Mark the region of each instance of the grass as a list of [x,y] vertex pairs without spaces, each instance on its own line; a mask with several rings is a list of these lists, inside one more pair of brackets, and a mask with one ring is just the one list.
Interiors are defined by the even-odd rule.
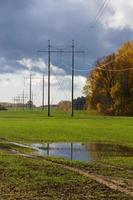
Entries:
[[38,160],[27,158],[23,158],[19,156],[11,155],[7,155],[5,156],[1,154],[0,157],[0,172],[1,176],[0,183],[0,199],[37,199],[56,200],[60,199],[65,200],[86,200],[91,199],[104,200],[108,199],[113,200],[117,199],[122,200],[129,200],[130,198],[129,196],[119,192],[110,189],[96,182],[70,171],[64,169],[60,167],[55,164],[49,164],[43,160],[38,159]]
[[[34,199],[59,200],[57,199],[66,200],[86,200],[91,199],[104,200],[106,199],[113,200],[117,199],[122,200],[128,200],[131,198],[123,193],[121,193],[110,189],[103,185],[70,171],[56,165],[58,163],[66,164],[80,169],[87,170],[97,175],[102,175],[110,178],[110,180],[114,179],[118,180],[122,179],[130,186],[133,174],[128,171],[133,170],[133,157],[117,157],[115,156],[97,161],[92,163],[85,163],[73,161],[69,161],[57,158],[33,159],[10,154],[12,150],[30,154],[32,150],[22,147],[18,147],[13,144],[8,144],[5,142],[9,141],[27,143],[50,142],[99,142],[121,144],[124,146],[128,146],[133,147],[133,117],[107,117],[99,115],[94,112],[84,112],[86,111],[75,112],[75,116],[72,120],[69,113],[65,113],[53,110],[53,116],[49,118],[47,117],[47,113],[38,110],[30,111],[17,111],[9,110],[11,111],[0,112],[0,172],[1,176],[0,181],[0,199]],[[52,164],[48,164],[45,159],[52,161],[54,162]]]
[[95,174],[100,175],[106,176],[110,178],[120,178],[129,179],[133,180],[133,157],[114,157],[106,158],[91,162],[86,163],[88,162],[74,161],[66,160],[61,158],[51,157],[47,157],[46,160],[49,160],[56,163],[63,164],[70,166],[79,168],[80,169],[88,171]]
[[26,153],[29,154],[33,154],[33,150],[27,147],[24,147],[18,146],[14,144],[2,142],[0,142],[0,149],[1,151],[6,150],[4,151],[10,152],[14,151],[14,150],[20,153],[24,153],[22,154]]
[[114,157],[108,158],[103,160],[104,163],[115,166],[119,167],[124,169],[133,170],[133,157],[124,157],[116,156],[118,157]]
[[13,141],[19,141],[28,143],[35,142],[60,142],[58,141],[67,142],[85,142],[94,141],[124,144],[124,145],[133,146],[133,117],[107,117],[98,115],[94,113],[88,113],[84,111],[78,112],[75,113],[75,117],[71,120],[70,113],[65,113],[57,111],[53,111],[54,116],[47,119],[46,112],[39,111],[10,111],[0,112],[0,138],[4,140]]

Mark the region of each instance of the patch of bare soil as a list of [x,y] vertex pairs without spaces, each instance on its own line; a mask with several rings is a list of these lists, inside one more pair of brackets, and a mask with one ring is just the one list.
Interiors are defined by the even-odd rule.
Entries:
[[100,176],[93,174],[88,171],[87,172],[80,169],[79,169],[65,165],[61,164],[57,164],[66,169],[77,173],[84,176],[96,181],[97,182],[106,186],[111,189],[119,191],[131,196],[132,198],[133,196],[133,187],[129,186],[126,184],[125,183],[123,180],[119,179],[119,181],[117,180],[110,180],[104,176]]

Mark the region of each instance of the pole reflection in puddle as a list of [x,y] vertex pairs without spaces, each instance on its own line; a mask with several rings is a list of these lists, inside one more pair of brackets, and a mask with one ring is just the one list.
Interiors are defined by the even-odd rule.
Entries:
[[92,143],[85,143],[87,144],[79,143],[46,143],[44,144],[33,144],[32,147],[36,150],[39,155],[48,156],[53,156],[60,157],[72,160],[89,161],[97,160],[103,158],[103,157],[116,156],[132,156],[133,154],[133,148],[129,148],[125,146],[116,145],[112,144]]
[[[70,143],[70,147],[68,144],[68,150],[70,153],[70,158],[68,153],[68,158],[69,156],[70,160],[73,160],[73,157],[74,145],[73,143]],[[51,152],[49,151],[51,151],[50,147],[50,143],[47,143],[46,148],[46,152],[47,156],[50,156]],[[62,147],[61,149],[57,149],[60,151],[63,151]],[[56,146],[55,149],[56,151]]]
[[71,143],[71,149],[70,147],[71,152],[71,156],[70,159],[73,160],[73,143]]
[[49,156],[49,149],[50,145],[51,144],[47,143],[47,156]]

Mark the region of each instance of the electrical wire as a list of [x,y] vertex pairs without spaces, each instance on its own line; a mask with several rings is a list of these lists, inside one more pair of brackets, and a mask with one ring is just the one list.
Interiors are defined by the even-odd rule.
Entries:
[[[52,73],[53,73],[55,77],[60,77],[63,79],[59,80],[61,79],[57,78],[57,84],[59,88],[59,90],[60,88],[63,94],[66,98],[67,99],[69,99],[67,94],[68,93],[64,92],[63,83],[64,85],[64,78],[60,75],[56,75],[56,74],[53,70]],[[59,64],[63,64],[62,60],[64,59],[59,60],[61,59],[59,57],[55,57],[58,59],[56,61],[61,63]],[[61,54],[60,57],[62,56]],[[57,87],[57,89],[58,89],[58,88]]]
[[100,18],[103,14],[110,2],[110,0],[104,0],[104,1],[102,5],[97,13],[96,17],[95,17],[93,22],[92,23],[91,27],[95,27],[93,26],[98,22]]
[[[104,0],[103,4],[102,4],[97,13],[95,17],[94,16],[94,21],[93,19],[91,23],[90,21],[90,24],[89,29],[94,27],[94,25],[98,22],[100,18],[103,14],[104,12],[107,8],[111,0]],[[81,29],[77,32],[76,32],[75,36],[79,35],[80,33],[86,25],[86,24],[83,26],[79,28]]]
[[[101,68],[104,67],[114,62],[113,60],[112,62],[108,63],[105,64],[100,67],[93,68],[88,70],[87,69],[85,70],[80,70],[74,69],[74,71],[81,72],[90,72],[94,69],[98,69],[104,71],[110,71],[114,72],[112,71],[116,72],[119,71],[117,72],[121,72],[133,70],[133,68],[126,68],[120,69],[116,70],[118,69],[115,70],[111,69],[113,70],[109,69]],[[66,65],[64,66],[70,69],[70,67]],[[95,67],[95,66],[94,65],[94,67]]]
[[123,72],[133,70],[133,68],[129,68],[117,69],[119,70],[115,69],[117,70],[113,69],[105,69],[101,67],[97,67],[96,69],[99,69],[103,71],[116,72]]
[[101,12],[105,6],[108,0],[104,0],[103,3],[97,12],[96,17],[95,15],[94,21],[97,20],[98,17]]
[[[64,92],[63,86],[64,80],[63,78],[60,82],[58,78],[57,83],[58,88],[57,86],[56,91],[59,89],[61,89],[61,90],[63,94],[66,98],[67,99],[69,99],[66,93],[67,92]],[[62,77],[60,76],[55,74],[55,72],[53,72],[53,75],[56,77]]]

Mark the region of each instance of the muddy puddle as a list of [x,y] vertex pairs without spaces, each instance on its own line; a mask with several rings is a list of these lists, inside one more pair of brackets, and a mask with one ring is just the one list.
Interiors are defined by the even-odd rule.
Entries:
[[43,156],[59,157],[68,159],[72,160],[85,161],[92,161],[97,160],[104,157],[113,156],[133,156],[133,148],[129,148],[129,147],[112,144],[91,143],[45,143],[43,144],[32,144],[32,148],[36,149],[37,150],[37,154]]

